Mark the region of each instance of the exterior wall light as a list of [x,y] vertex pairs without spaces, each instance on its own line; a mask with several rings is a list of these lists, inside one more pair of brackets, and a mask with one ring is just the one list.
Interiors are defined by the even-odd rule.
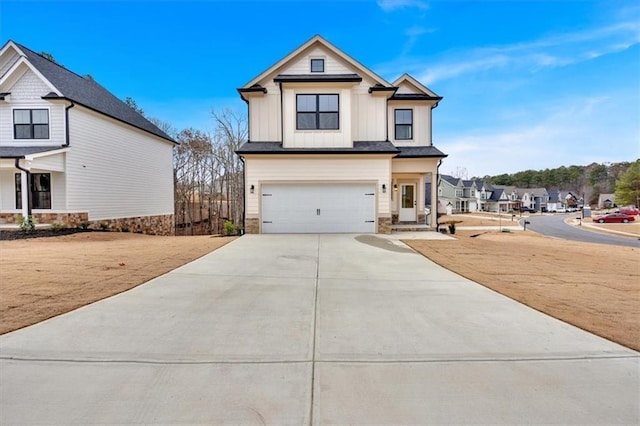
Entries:
[[255,190],[255,186],[252,184],[250,187],[250,193],[253,194]]
[[385,193],[386,193],[386,184],[382,184],[382,192]]
[[395,183],[393,187],[394,191],[397,191],[398,189],[397,183],[396,185]]

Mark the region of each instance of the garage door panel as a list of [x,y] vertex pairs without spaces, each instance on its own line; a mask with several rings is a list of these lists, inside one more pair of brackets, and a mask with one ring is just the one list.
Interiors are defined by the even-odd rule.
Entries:
[[261,210],[262,228],[262,233],[366,233],[375,232],[375,186],[370,184],[268,184],[262,186],[262,206]]

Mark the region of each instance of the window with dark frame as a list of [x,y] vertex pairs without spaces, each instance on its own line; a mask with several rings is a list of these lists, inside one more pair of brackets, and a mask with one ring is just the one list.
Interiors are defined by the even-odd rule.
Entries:
[[296,128],[299,130],[335,130],[339,129],[339,94],[298,94],[296,97]]
[[311,59],[311,72],[324,72],[324,59]]
[[14,135],[14,139],[49,139],[49,113],[48,109],[13,109]]
[[394,109],[395,119],[395,140],[409,140],[413,139],[413,109]]
[[[33,173],[31,176],[31,186],[30,190],[31,202],[32,209],[51,209],[51,177],[50,173]],[[22,209],[22,197],[21,174],[17,173],[15,176],[16,209]]]

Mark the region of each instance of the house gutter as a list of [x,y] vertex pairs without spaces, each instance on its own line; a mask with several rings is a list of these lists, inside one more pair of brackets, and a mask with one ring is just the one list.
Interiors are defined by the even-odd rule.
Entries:
[[[31,187],[31,172],[27,169],[20,166],[20,158],[15,158],[15,167],[26,174],[27,204],[27,217],[30,217],[32,215],[31,194],[30,195]],[[22,189],[22,187],[20,192],[24,192]]]
[[281,142],[284,147],[284,122],[283,101],[283,97],[282,82],[278,82],[279,86],[280,96],[280,102],[281,106],[280,108],[280,112],[281,118],[280,116],[281,126]]
[[71,103],[66,107],[65,108],[65,125],[66,135],[64,147],[68,147],[70,145],[70,141],[69,128],[70,130],[69,121],[69,110],[75,106],[75,105],[72,100]]

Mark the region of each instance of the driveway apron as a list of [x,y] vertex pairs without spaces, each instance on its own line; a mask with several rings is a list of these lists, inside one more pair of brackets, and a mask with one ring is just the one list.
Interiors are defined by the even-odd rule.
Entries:
[[416,424],[549,424],[638,424],[640,420],[639,353],[558,321],[439,267],[396,240],[376,235],[246,235],[210,254],[132,290],[22,330],[0,336],[0,424],[8,424]]

